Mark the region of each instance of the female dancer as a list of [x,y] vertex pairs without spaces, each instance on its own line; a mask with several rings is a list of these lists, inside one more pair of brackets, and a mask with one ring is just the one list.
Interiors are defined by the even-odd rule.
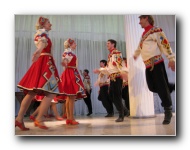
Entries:
[[37,31],[34,37],[34,42],[37,48],[33,55],[32,62],[33,62],[31,66],[24,76],[18,84],[18,88],[22,89],[27,94],[22,101],[18,115],[15,120],[15,127],[17,126],[22,130],[29,130],[29,128],[26,128],[23,122],[23,118],[25,113],[35,96],[36,94],[45,96],[41,103],[39,107],[40,107],[39,112],[35,120],[34,124],[40,128],[44,129],[48,129],[48,127],[44,125],[43,116],[47,111],[51,103],[51,100],[57,95],[55,94],[60,94],[59,89],[60,84],[60,80],[57,69],[55,65],[54,60],[51,54],[51,48],[52,44],[50,39],[48,35],[48,31],[52,30],[51,29],[52,24],[50,22],[48,18],[40,17],[39,18],[36,27]]
[[[65,68],[61,76],[62,83],[61,92],[65,94],[66,95],[66,109],[67,117],[66,124],[68,124],[75,125],[80,123],[74,120],[74,103],[76,99],[81,99],[85,97],[86,97],[84,86],[79,73],[77,69],[77,58],[75,54],[73,52],[76,48],[77,45],[76,44],[74,40],[69,38],[64,42],[64,46],[65,50],[62,56],[62,64]],[[57,96],[57,99],[61,99],[64,100],[65,98],[64,96]]]

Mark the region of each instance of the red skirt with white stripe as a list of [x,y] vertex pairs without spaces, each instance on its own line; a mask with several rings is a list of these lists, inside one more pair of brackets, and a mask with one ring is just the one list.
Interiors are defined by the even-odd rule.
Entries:
[[33,63],[24,76],[18,84],[17,87],[25,91],[23,92],[26,93],[29,91],[33,91],[37,93],[39,95],[44,96],[45,94],[46,93],[61,94],[60,91],[61,83],[56,66],[55,65],[53,58],[51,55],[52,54],[47,53],[43,54],[43,52],[36,62]]

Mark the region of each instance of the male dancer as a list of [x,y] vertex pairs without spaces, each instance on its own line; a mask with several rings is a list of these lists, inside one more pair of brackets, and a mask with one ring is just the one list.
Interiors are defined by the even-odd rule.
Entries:
[[123,105],[122,100],[122,87],[123,79],[127,80],[128,70],[125,65],[122,58],[122,54],[118,49],[117,51],[116,46],[117,42],[115,40],[111,39],[110,38],[107,42],[107,49],[108,49],[110,53],[108,56],[107,67],[105,68],[96,69],[95,68],[94,73],[99,73],[108,74],[110,78],[109,97],[112,101],[116,107],[117,111],[119,112],[119,116],[118,119],[114,120],[117,122],[121,122],[124,121],[124,114],[126,114],[126,109]]
[[85,92],[87,96],[88,97],[83,98],[86,105],[88,109],[88,113],[87,116],[90,116],[93,112],[92,111],[92,107],[91,94],[92,90],[91,85],[89,73],[89,70],[85,69],[84,69],[83,73],[80,69],[80,72],[84,79],[83,78],[84,89],[85,87]]
[[165,113],[163,124],[169,124],[171,120],[172,114],[172,102],[170,94],[174,89],[175,91],[175,84],[171,84],[168,82],[168,78],[166,72],[164,63],[164,59],[162,57],[162,53],[164,53],[169,60],[168,68],[169,67],[173,71],[175,71],[175,56],[173,53],[169,43],[162,29],[154,26],[154,20],[152,16],[150,15],[143,15],[139,16],[140,20],[139,24],[145,30],[142,35],[139,46],[138,47],[134,54],[134,59],[136,60],[139,55],[141,54],[143,60],[146,67],[146,77],[147,83],[149,90],[158,94],[162,102],[161,105],[164,107]]
[[[106,110],[107,111],[107,115],[104,117],[113,117],[114,113],[113,108],[113,104],[111,100],[109,98],[109,93],[108,88],[109,90],[110,81],[109,76],[100,72],[98,76],[98,79],[96,83],[100,88],[99,92],[98,99],[99,100],[103,103],[102,104]],[[107,61],[105,60],[101,60],[100,62],[100,66],[101,68],[105,68],[107,65]]]

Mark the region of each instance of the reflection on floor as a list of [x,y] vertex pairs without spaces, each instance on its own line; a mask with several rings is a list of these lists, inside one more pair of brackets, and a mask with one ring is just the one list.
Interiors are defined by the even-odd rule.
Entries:
[[162,123],[164,116],[164,114],[156,114],[156,117],[152,118],[138,119],[127,117],[126,116],[124,122],[115,123],[115,119],[117,119],[117,114],[113,117],[107,118],[103,117],[106,115],[93,115],[89,117],[87,116],[76,116],[76,120],[80,122],[80,124],[78,125],[66,125],[65,120],[61,121],[58,121],[53,118],[46,120],[45,124],[49,127],[49,130],[44,130],[37,127],[34,127],[34,125],[32,121],[30,121],[28,117],[24,119],[25,123],[25,126],[30,128],[30,130],[28,131],[21,131],[17,126],[15,129],[15,135],[20,136],[176,136],[176,120],[175,113],[174,113],[170,124],[168,125],[163,125]]

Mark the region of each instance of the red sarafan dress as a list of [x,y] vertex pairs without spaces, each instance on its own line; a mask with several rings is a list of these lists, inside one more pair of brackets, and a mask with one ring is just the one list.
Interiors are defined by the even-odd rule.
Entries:
[[[74,54],[70,48],[69,48],[65,50],[62,56],[62,59],[67,59],[68,61],[68,65],[63,72],[60,78],[61,78],[62,82],[61,82],[62,84],[61,89],[61,93],[64,93],[65,96],[76,96],[76,99],[80,99],[86,97],[85,90],[84,91],[84,86],[79,73],[77,69],[77,58],[75,54]],[[63,100],[66,98],[63,96],[57,96],[56,98],[59,100]]]
[[37,61],[33,63],[24,76],[18,84],[17,87],[24,91],[25,95],[28,91],[33,91],[42,96],[47,92],[49,93],[60,94],[60,90],[59,89],[61,85],[60,80],[57,69],[55,65],[54,60],[51,54],[51,51],[52,43],[49,37],[48,36],[48,32],[43,29],[39,29],[36,33],[34,37],[34,41],[36,45],[41,41],[45,43],[47,45],[46,46],[41,52],[40,56],[37,60]]

